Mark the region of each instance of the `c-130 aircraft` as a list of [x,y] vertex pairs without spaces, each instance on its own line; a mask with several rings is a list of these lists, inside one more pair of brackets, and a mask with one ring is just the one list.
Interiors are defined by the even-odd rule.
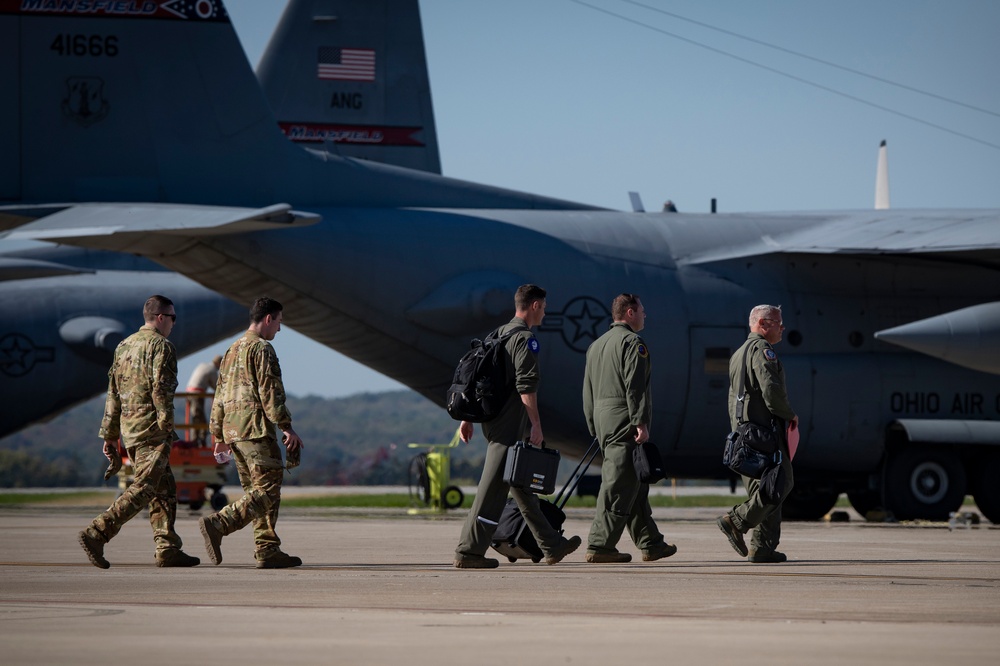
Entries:
[[[286,319],[297,330],[442,404],[454,366],[472,338],[509,319],[515,287],[531,281],[549,289],[548,315],[538,331],[545,382],[540,398],[548,441],[570,455],[581,453],[588,441],[580,401],[585,349],[610,323],[609,302],[620,291],[638,292],[651,315],[643,334],[657,361],[653,427],[670,475],[683,478],[729,478],[721,463],[730,353],[746,339],[748,310],[758,303],[784,304],[785,343],[779,351],[804,432],[796,460],[796,491],[784,507],[787,517],[819,518],[843,491],[861,513],[883,505],[900,518],[946,518],[970,491],[985,516],[1000,523],[1000,388],[1000,235],[998,210],[895,211],[753,214],[626,213],[451,179],[432,173],[369,161],[295,144],[284,136],[241,49],[221,1],[151,0],[119,3],[0,0],[0,57],[13,64],[0,72],[0,85],[20,92],[0,104],[0,139],[16,149],[0,153],[0,223],[8,235],[143,255],[241,303],[265,292],[284,303]],[[408,66],[426,67],[415,2],[312,3],[292,0],[279,25],[306,45],[299,76],[312,77],[347,47],[366,52],[359,79],[323,81],[330,95],[339,86],[377,97]],[[403,45],[387,43],[382,36],[403,15],[415,33]]]

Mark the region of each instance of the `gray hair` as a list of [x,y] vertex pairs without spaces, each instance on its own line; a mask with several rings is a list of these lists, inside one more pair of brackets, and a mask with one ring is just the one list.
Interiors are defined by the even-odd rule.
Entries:
[[777,313],[781,314],[781,305],[776,306],[764,304],[753,307],[749,316],[749,325],[751,329],[758,324],[760,320],[765,319],[772,318],[771,315]]

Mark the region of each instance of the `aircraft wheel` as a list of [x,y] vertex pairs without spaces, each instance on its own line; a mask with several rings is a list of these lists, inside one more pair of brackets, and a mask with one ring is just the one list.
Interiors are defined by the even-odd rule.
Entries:
[[228,503],[228,498],[224,493],[216,491],[211,495],[210,502],[211,508],[216,511],[222,510]]
[[977,462],[975,469],[972,473],[972,492],[978,508],[982,514],[994,524],[1000,524],[1000,484],[998,480],[1000,476],[1000,454],[995,452],[985,456]]
[[814,521],[823,518],[835,505],[839,497],[839,492],[828,490],[805,488],[796,485],[782,504],[782,519],[809,521]]
[[542,558],[540,557],[532,557],[531,560],[532,562],[537,564],[538,563],[540,562]]
[[189,502],[189,506],[192,511],[198,511],[204,504],[204,500],[198,500]]
[[891,452],[886,466],[883,487],[884,504],[899,520],[925,519],[930,520],[947,520],[950,512],[955,511],[962,505],[966,492],[966,473],[959,457],[950,451],[925,448],[912,448]]
[[846,493],[852,507],[864,518],[869,512],[882,506],[882,501],[881,492],[877,490],[859,490]]
[[442,494],[442,503],[446,509],[451,509],[460,507],[464,500],[464,495],[460,488],[456,486],[448,486]]
[[517,558],[509,556],[507,558],[510,563],[515,563],[517,560]]

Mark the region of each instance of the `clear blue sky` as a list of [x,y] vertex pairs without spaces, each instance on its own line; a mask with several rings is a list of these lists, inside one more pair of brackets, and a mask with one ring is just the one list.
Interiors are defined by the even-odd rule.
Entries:
[[[423,0],[421,10],[443,170],[449,176],[619,209],[629,208],[627,191],[639,191],[648,211],[671,199],[683,212],[708,212],[710,198],[718,198],[720,212],[872,208],[878,144],[887,139],[892,208],[1000,208],[1000,3],[995,0],[756,0],[641,0],[644,4],[705,25],[684,21],[624,0]],[[275,340],[289,393],[334,396],[398,388],[398,384],[286,329]],[[285,4],[278,0],[225,0],[252,67],[258,63]],[[743,40],[706,25],[955,101],[962,106]],[[224,343],[181,363],[182,383],[196,362],[226,347]]]

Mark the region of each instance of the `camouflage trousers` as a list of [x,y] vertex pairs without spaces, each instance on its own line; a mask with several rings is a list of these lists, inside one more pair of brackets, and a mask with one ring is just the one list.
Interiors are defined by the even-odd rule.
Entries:
[[171,444],[166,442],[157,445],[140,444],[127,448],[134,472],[134,481],[106,511],[94,519],[86,531],[92,536],[106,543],[118,534],[124,524],[148,506],[150,523],[152,527],[157,556],[169,550],[181,548],[182,542],[175,530],[177,501],[175,480],[169,464]]
[[232,454],[244,493],[242,498],[226,507],[209,518],[224,536],[241,529],[252,522],[254,531],[255,556],[258,560],[267,558],[279,549],[280,540],[275,532],[275,525],[278,517],[283,471],[281,455],[276,438],[272,435],[261,439],[231,443]]

